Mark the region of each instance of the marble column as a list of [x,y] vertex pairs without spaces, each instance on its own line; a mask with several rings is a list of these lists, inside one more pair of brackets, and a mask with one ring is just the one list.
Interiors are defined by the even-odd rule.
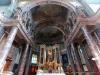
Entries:
[[44,53],[43,60],[43,65],[45,65],[46,61],[46,48],[44,48],[43,53]]
[[[55,54],[51,54],[55,56],[54,57],[55,65],[57,62],[57,56],[58,58],[57,54],[58,56],[57,51],[57,47],[55,47]],[[54,65],[55,66],[54,70],[57,71],[57,68],[56,67],[58,66]]]
[[27,59],[25,71],[24,75],[28,75],[29,69],[31,63],[32,55],[32,47],[29,51]]
[[70,64],[73,72],[73,75],[75,75],[75,71],[76,73],[75,69],[74,64],[70,51],[69,45],[67,45],[66,38],[65,36],[64,40],[65,48],[66,48],[66,52],[68,59],[69,66]]
[[0,49],[0,71],[1,69],[3,65],[2,65],[6,59],[11,47],[17,33],[18,28],[16,27],[12,27],[12,28],[8,36],[7,37],[5,44],[2,49],[1,51]]
[[71,66],[73,73],[73,75],[75,75],[76,69],[75,70],[75,65],[72,57],[70,45],[69,47],[68,45],[67,49],[67,53],[69,62]]
[[26,47],[23,54],[21,62],[18,73],[17,75],[23,75],[25,66],[25,63],[27,59],[27,56],[29,48],[29,44],[26,44]]
[[94,59],[95,57],[95,61],[100,72],[100,51],[99,47],[91,35],[88,31],[85,25],[84,27],[83,25],[82,30],[88,45],[93,56]]
[[81,66],[80,65],[79,60],[76,55],[75,50],[73,43],[71,43],[71,47],[72,49],[71,50],[73,54],[75,60],[74,60],[76,64],[77,72],[82,72]]
[[82,55],[84,56],[85,62],[86,65],[89,72],[87,72],[91,75],[95,75],[93,73],[93,67],[89,61],[88,59],[88,55],[86,50],[88,49],[84,49],[83,51],[82,49]]
[[41,67],[41,61],[42,63],[41,58],[42,60],[41,56],[42,50],[40,49],[39,60],[39,64],[38,62],[39,67],[38,65],[39,70]]
[[0,26],[0,39],[4,33],[4,27],[2,26]]
[[58,48],[59,55],[58,53],[59,59],[59,63],[60,65],[59,64],[60,70],[60,74],[62,71],[62,63],[61,52],[60,48]]
[[56,63],[57,61],[57,51],[55,47],[54,51],[55,49],[54,60]]

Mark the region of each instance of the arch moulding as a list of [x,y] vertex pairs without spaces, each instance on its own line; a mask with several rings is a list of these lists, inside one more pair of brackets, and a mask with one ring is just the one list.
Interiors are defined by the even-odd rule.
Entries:
[[72,11],[76,12],[75,9],[75,7],[67,0],[34,0],[21,7],[22,11],[23,12],[27,12],[31,10],[33,8],[40,5],[53,4],[62,6]]

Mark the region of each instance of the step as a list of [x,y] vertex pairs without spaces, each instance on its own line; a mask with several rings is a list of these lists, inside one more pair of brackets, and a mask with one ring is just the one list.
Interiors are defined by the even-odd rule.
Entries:
[[37,75],[65,75],[65,73],[37,73]]
[[0,73],[0,75],[13,75],[13,73],[9,71],[4,71],[6,72]]

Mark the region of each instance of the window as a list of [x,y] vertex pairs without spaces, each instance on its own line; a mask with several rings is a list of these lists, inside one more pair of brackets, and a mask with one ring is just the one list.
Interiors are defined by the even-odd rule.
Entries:
[[33,53],[32,58],[31,64],[32,62],[32,64],[36,64],[37,62],[37,55],[34,55]]
[[100,0],[85,0],[87,3],[92,4],[100,4]]
[[99,8],[100,10],[100,0],[85,0],[87,3],[95,13],[96,13]]
[[0,6],[10,5],[12,0],[0,0]]
[[96,13],[100,8],[100,4],[89,4],[89,5],[94,12]]

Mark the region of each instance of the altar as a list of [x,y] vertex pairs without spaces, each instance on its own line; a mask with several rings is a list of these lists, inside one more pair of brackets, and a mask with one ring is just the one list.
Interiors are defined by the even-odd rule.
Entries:
[[40,56],[39,61],[38,66],[39,64],[38,69],[38,73],[41,73],[39,74],[44,73],[51,73],[49,74],[54,73],[63,73],[62,65],[61,62],[61,58],[59,46],[58,44],[52,46],[40,45],[40,54],[39,58]]

